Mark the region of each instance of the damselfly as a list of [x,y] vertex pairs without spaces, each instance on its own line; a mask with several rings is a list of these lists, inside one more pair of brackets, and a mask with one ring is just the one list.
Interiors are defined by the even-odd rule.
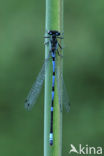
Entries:
[[[59,57],[62,57],[61,52],[60,54],[59,48],[62,49],[62,48],[59,42],[58,43],[58,39],[64,39],[61,36],[60,32],[54,30],[54,31],[52,30],[48,31],[48,36],[46,36],[44,37],[49,39],[48,42],[46,42],[44,43],[49,45],[49,55],[47,59],[46,59],[38,76],[29,93],[25,102],[25,108],[29,110],[35,103],[38,97],[42,87],[43,82],[45,78],[45,71],[47,70],[48,66],[48,64],[51,57],[52,61],[53,68],[52,77],[52,89],[51,106],[51,115],[50,128],[50,132],[49,139],[50,145],[53,145],[53,112],[54,102],[55,86],[55,76],[56,76],[58,92],[59,102],[60,107],[60,111],[62,111],[62,96],[63,96],[64,103],[67,111],[69,111],[70,107],[69,103],[69,99],[67,93],[64,83],[62,74],[61,72],[60,76],[57,73],[56,75],[57,69],[56,65],[55,67],[56,59],[56,55],[57,53]],[[63,91],[62,90],[59,81],[59,77],[62,79]],[[64,97],[62,94],[64,93]]]

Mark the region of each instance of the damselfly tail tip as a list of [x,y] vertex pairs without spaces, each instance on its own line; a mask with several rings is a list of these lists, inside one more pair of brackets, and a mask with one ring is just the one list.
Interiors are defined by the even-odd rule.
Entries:
[[53,144],[53,140],[50,140],[50,146],[54,145]]
[[53,144],[53,133],[50,133],[50,139],[49,139],[51,147]]

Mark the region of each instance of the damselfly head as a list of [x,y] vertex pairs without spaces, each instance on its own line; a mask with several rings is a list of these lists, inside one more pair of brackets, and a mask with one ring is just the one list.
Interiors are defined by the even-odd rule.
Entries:
[[49,33],[47,34],[51,35],[60,36],[60,32],[53,30],[51,30],[47,32]]

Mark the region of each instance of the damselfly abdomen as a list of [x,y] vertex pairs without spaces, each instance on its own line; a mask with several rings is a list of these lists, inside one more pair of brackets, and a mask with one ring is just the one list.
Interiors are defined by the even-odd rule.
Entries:
[[[53,66],[52,73],[52,88],[51,105],[51,109],[50,107],[51,113],[50,130],[49,141],[51,146],[52,144],[53,146],[53,118],[54,106],[54,102],[55,86],[55,77],[56,77],[58,92],[59,99],[60,111],[62,111],[62,102],[61,100],[63,95],[61,94],[64,93],[65,100],[64,103],[65,106],[67,111],[69,111],[70,108],[69,101],[65,86],[63,81],[63,77],[61,72],[60,75],[56,74],[57,72],[56,59],[56,55],[57,53],[59,57],[63,57],[62,56],[59,50],[59,49],[63,49],[62,48],[59,42],[58,43],[58,39],[64,39],[61,36],[60,32],[54,30],[50,30],[49,32],[48,30],[48,36],[46,36],[44,37],[49,39],[48,42],[46,42],[44,43],[49,45],[49,53],[48,57],[45,61],[40,72],[37,77],[37,78],[30,91],[25,102],[25,108],[28,110],[30,110],[34,104],[35,104],[41,90],[43,82],[45,78],[45,70],[47,70],[50,59],[51,57],[52,63],[52,68]],[[61,86],[60,88],[59,78],[61,78],[62,83],[63,87],[63,92],[62,90]]]

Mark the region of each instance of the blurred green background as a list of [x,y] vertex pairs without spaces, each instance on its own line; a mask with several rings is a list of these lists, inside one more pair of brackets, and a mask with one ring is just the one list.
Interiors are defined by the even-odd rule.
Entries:
[[[31,112],[27,112],[24,108],[24,101],[44,61],[44,39],[43,39],[45,27],[45,1],[29,0],[31,1],[21,0],[0,0],[0,156],[26,156],[43,155],[43,139],[44,95],[44,88],[35,106]],[[80,143],[84,146],[87,144],[95,147],[104,145],[104,68],[104,0],[65,0],[64,5],[65,12],[64,25],[65,36],[64,43],[64,77],[71,102],[71,108],[70,113],[63,112],[63,156],[69,156],[70,144],[74,144],[77,148]]]

